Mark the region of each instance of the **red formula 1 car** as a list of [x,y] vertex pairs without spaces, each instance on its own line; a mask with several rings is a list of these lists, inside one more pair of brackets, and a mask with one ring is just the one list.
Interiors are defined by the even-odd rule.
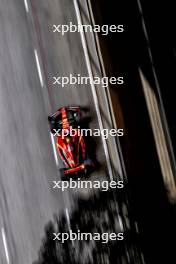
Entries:
[[57,149],[60,156],[66,168],[60,169],[61,175],[62,180],[67,179],[71,177],[78,177],[85,176],[93,170],[94,166],[92,161],[88,157],[86,151],[86,147],[84,137],[81,132],[80,125],[79,127],[81,116],[81,112],[80,107],[72,106],[67,107],[62,107],[51,116],[47,117],[49,122],[51,131],[57,138]]

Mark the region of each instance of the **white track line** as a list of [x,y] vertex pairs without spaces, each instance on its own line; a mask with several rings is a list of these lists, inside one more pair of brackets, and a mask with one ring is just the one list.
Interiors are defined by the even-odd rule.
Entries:
[[[122,152],[122,150],[119,138],[117,136],[115,140],[116,140],[117,148],[115,148],[116,156],[118,157],[120,165],[120,171],[119,176],[127,181],[126,171],[125,164]],[[97,47],[97,52],[100,63],[102,70],[103,77],[106,77],[106,72],[102,54],[101,52],[100,43],[97,32],[94,32],[94,36]],[[115,129],[118,129],[113,110],[113,106],[112,105],[110,91],[111,90],[107,89],[107,103],[109,104],[110,108],[108,111],[109,116],[111,116],[111,122],[114,126]],[[90,14],[90,18],[92,22],[93,25],[96,25],[95,20],[92,8],[91,0],[87,0],[87,4]]]
[[57,168],[59,164],[58,159],[56,147],[55,140],[53,135],[50,131],[50,135],[53,149],[55,160]]
[[[88,50],[85,35],[83,31],[81,30],[80,32],[81,40],[85,57],[88,73],[90,78],[93,80],[93,75],[90,60],[88,52]],[[91,87],[94,101],[97,114],[98,121],[100,129],[101,130],[103,130],[103,125],[100,111],[99,104],[98,100],[95,86],[93,82],[91,82]],[[105,154],[107,163],[108,170],[109,172],[110,180],[113,180],[113,174],[110,159],[108,150],[106,140],[103,136],[102,139]],[[82,21],[80,12],[78,2],[77,0],[73,0],[76,12],[77,20],[78,21],[78,25],[82,25]]]
[[8,249],[7,241],[4,228],[1,229],[3,243],[6,257],[7,263],[10,264],[10,259]]
[[36,48],[34,51],[36,62],[38,73],[41,85],[43,88],[43,79],[40,65],[38,55]]
[[[70,220],[68,208],[65,208],[65,211],[68,225],[69,229],[70,232],[71,230]],[[73,241],[72,239],[72,245],[76,244],[75,243],[74,239]]]
[[25,6],[26,12],[29,12],[29,9],[27,0],[24,0],[24,4]]

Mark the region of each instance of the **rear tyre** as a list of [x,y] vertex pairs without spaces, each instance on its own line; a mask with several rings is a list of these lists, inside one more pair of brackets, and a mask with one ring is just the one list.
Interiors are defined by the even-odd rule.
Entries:
[[67,177],[66,176],[64,172],[65,170],[66,169],[62,168],[58,171],[60,171],[60,175],[62,182],[64,179],[65,181]]

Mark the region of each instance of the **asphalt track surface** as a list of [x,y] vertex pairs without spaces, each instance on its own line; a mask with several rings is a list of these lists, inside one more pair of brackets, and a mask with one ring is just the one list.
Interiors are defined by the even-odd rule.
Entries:
[[[52,180],[59,180],[60,176],[55,161],[47,120],[47,116],[55,111],[60,107],[66,105],[79,105],[83,107],[89,107],[91,117],[90,128],[99,128],[92,94],[90,86],[81,85],[77,87],[71,85],[61,88],[53,86],[53,76],[67,76],[71,73],[75,75],[80,74],[87,77],[87,70],[79,33],[68,33],[64,36],[52,32],[52,24],[66,24],[70,22],[76,23],[76,16],[73,1],[69,0],[40,0],[36,1],[32,0],[27,2],[22,0],[0,0],[0,121],[0,223],[0,263],[30,264],[37,259],[37,251],[40,247],[45,225],[52,218],[54,213],[73,208],[73,196],[78,195],[73,192],[69,191],[63,193],[60,189],[56,191],[52,189]],[[96,179],[102,179],[105,174],[103,170],[106,162],[100,137],[97,141],[96,155],[101,168],[94,174]],[[38,64],[42,73],[38,72],[36,57],[38,55]],[[90,192],[86,192],[82,195],[88,196]]]

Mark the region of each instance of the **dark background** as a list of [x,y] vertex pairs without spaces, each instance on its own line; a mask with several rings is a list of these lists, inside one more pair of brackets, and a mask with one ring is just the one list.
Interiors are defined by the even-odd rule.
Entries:
[[[124,126],[126,135],[121,142],[125,161],[127,168],[127,173],[132,201],[131,204],[140,229],[141,239],[141,245],[143,249],[146,263],[176,263],[176,259],[174,249],[176,231],[175,226],[176,221],[175,206],[169,203],[163,182],[157,155],[152,131],[140,80],[138,70],[140,68],[150,84],[157,98],[158,96],[152,72],[152,69],[148,54],[148,44],[146,41],[142,27],[141,18],[138,7],[137,1],[116,1],[92,0],[95,15],[97,24],[124,24],[125,33],[110,34],[107,36],[99,36],[106,64],[106,70],[109,75],[114,76],[123,74],[125,78],[125,85],[122,87],[111,88],[111,93],[114,105],[118,104],[116,118],[118,124]],[[175,110],[175,75],[175,49],[174,34],[175,30],[174,26],[173,3],[169,2],[153,1],[141,1],[143,12],[151,47],[155,68],[159,83],[173,146],[175,152],[176,141]],[[122,116],[119,118],[119,110]]]

